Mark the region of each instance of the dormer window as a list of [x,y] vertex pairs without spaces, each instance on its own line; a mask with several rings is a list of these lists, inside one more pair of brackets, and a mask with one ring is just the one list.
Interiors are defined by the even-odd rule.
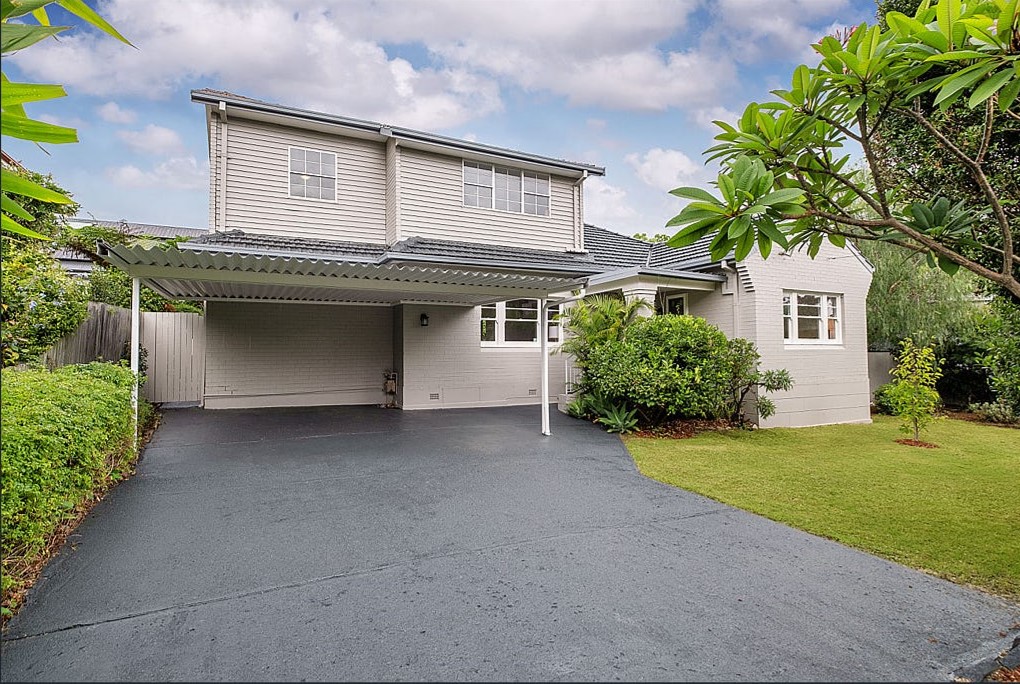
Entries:
[[302,148],[290,147],[289,176],[289,192],[291,197],[298,197],[334,201],[336,196],[336,157],[335,153]]
[[529,171],[475,162],[464,161],[463,169],[464,206],[494,209],[514,213],[548,216],[550,212],[550,176]]

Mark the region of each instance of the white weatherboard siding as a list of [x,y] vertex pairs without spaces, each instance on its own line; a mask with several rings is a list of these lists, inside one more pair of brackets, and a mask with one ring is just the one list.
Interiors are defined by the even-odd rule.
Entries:
[[206,359],[205,407],[214,408],[364,404],[384,403],[383,372],[393,367],[393,310],[386,307],[271,303],[209,302],[206,317]]
[[[294,237],[381,243],[386,241],[386,147],[379,143],[250,121],[234,117],[227,126],[225,225],[216,224],[217,230],[232,230]],[[337,188],[335,201],[289,197],[289,150],[291,146],[335,153]],[[212,157],[211,168],[219,166],[219,159]],[[213,155],[223,146],[210,148]]]
[[550,215],[546,217],[481,208],[463,206],[463,159],[399,147],[399,215],[401,236],[405,238],[413,236],[535,249],[563,251],[576,249],[575,242],[577,204],[572,179],[554,176],[550,180]]
[[[777,415],[762,423],[763,427],[795,427],[826,424],[870,421],[870,399],[867,352],[866,299],[872,275],[849,249],[840,249],[826,243],[814,261],[801,250],[788,256],[774,252],[766,262],[755,252],[744,262],[754,284],[754,307],[757,329],[756,336],[742,335],[756,341],[764,369],[786,368],[795,380],[792,390],[769,395],[776,403]],[[838,294],[843,296],[842,345],[790,345],[783,341],[782,299],[784,290]]]
[[[433,306],[405,304],[403,310],[401,395],[403,409],[416,409],[536,404],[540,403],[540,351],[538,347],[518,348],[483,348],[480,344],[480,311],[477,307]],[[553,355],[550,360],[550,397],[564,393],[564,365],[562,356]],[[420,326],[420,316],[423,312],[429,315],[429,327]]]

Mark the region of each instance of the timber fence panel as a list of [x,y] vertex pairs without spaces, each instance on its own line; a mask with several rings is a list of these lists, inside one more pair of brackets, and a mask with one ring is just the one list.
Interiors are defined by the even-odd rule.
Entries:
[[101,303],[89,302],[87,317],[75,332],[60,340],[49,350],[42,355],[43,362],[48,368],[53,369],[60,366],[98,361],[118,361],[127,349],[130,338],[130,310]]
[[148,354],[147,382],[144,387],[144,395],[150,402],[183,405],[196,405],[201,403],[204,388],[205,318],[195,313],[147,313],[142,314],[142,338]]

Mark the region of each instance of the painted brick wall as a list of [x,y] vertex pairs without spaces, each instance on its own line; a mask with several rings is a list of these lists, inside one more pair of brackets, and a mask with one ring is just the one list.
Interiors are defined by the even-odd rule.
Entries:
[[383,371],[393,367],[393,310],[389,307],[259,303],[209,302],[207,312],[207,340],[205,402],[206,408],[238,408],[256,406],[328,405],[335,404],[374,404],[384,402]]
[[[403,308],[403,371],[401,379],[403,408],[412,409],[537,404],[540,400],[540,352],[538,348],[482,348],[479,340],[480,310],[474,307],[432,306],[405,304]],[[553,354],[550,358],[550,397],[553,401],[564,390],[565,358]],[[429,314],[429,327],[420,327],[420,316],[423,312]]]
[[[785,256],[775,252],[766,262],[755,252],[744,262],[754,284],[754,310],[757,320],[757,331],[753,337],[741,331],[743,336],[754,340],[762,356],[762,368],[787,368],[795,381],[792,391],[771,395],[777,406],[777,415],[762,424],[766,427],[814,425],[841,422],[868,422],[870,401],[867,353],[866,299],[872,275],[849,249],[840,249],[826,243],[814,261],[801,251]],[[784,344],[782,321],[782,298],[784,289],[843,294],[843,344],[836,346],[805,346]]]

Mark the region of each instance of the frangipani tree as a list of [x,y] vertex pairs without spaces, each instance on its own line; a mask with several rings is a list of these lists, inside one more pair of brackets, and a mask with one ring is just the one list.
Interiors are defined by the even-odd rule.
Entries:
[[[679,248],[711,235],[710,251],[717,260],[732,252],[737,260],[745,258],[756,245],[766,259],[775,243],[786,249],[803,244],[813,257],[825,239],[842,248],[847,239],[885,241],[927,256],[928,264],[952,273],[963,267],[1020,298],[1020,261],[1014,240],[1020,225],[1020,201],[1013,186],[999,188],[984,168],[989,145],[1005,128],[1020,128],[1020,113],[1015,105],[1020,87],[1020,0],[924,1],[913,18],[893,11],[885,15],[888,29],[860,24],[843,41],[829,35],[814,46],[822,59],[816,67],[797,66],[790,89],[773,91],[778,101],[749,104],[736,126],[716,121],[723,131],[707,154],[724,162],[716,183],[720,196],[699,188],[681,187],[671,193],[692,201],[666,225],[683,227],[668,243]],[[958,188],[944,187],[923,201],[910,201],[903,187],[885,181],[877,142],[892,115],[907,116],[937,145],[945,149],[981,190],[981,204],[967,203]],[[974,134],[949,136],[929,114],[961,102],[984,111],[984,124]],[[859,145],[874,184],[867,183],[864,171],[849,165],[848,140]]]
[[[0,44],[4,58],[69,29],[69,26],[51,26],[46,10],[47,5],[55,4],[108,34],[130,45],[127,40],[82,0],[0,0]],[[56,85],[11,82],[5,73],[0,73],[0,132],[4,138],[11,137],[42,143],[71,143],[79,141],[75,129],[29,118],[23,105],[67,96],[62,86]],[[61,204],[72,204],[71,199],[7,168],[2,168],[2,231],[43,240],[48,237],[24,225],[36,219],[23,205],[25,199]],[[25,21],[30,14],[38,23],[29,23]]]

